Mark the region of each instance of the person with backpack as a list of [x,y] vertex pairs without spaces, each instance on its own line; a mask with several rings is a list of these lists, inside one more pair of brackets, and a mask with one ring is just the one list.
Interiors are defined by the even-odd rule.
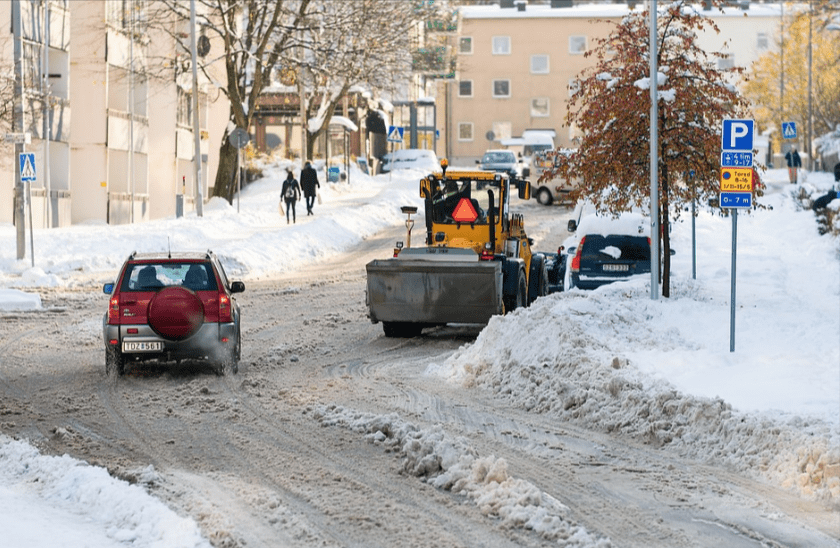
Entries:
[[787,163],[789,174],[790,183],[794,184],[798,183],[798,171],[802,165],[800,156],[794,146],[786,153],[785,158]]
[[312,167],[310,162],[306,161],[305,165],[300,175],[300,182],[303,192],[303,194],[306,199],[307,215],[314,215],[312,209],[314,205],[316,194],[316,187],[320,187],[317,176],[316,170]]
[[286,205],[286,210],[287,224],[289,224],[289,214],[291,209],[292,223],[296,222],[296,217],[295,206],[296,202],[300,196],[301,190],[298,182],[294,177],[291,168],[287,170],[287,178],[284,180],[281,192],[281,196]]

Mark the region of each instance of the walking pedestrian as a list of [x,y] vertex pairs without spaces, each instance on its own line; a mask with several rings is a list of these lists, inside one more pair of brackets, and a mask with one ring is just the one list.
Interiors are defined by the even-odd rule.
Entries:
[[800,156],[794,146],[785,155],[789,172],[789,179],[791,184],[797,184],[798,180],[798,170],[802,165]]
[[295,205],[300,195],[300,186],[298,182],[294,177],[290,167],[287,171],[287,177],[282,186],[281,195],[286,205],[286,210],[287,224],[289,224],[290,210],[291,210],[292,223],[296,222],[296,216]]
[[303,194],[306,199],[307,215],[314,215],[313,208],[316,196],[316,187],[320,187],[317,177],[317,173],[308,160],[300,174],[300,182],[303,192]]

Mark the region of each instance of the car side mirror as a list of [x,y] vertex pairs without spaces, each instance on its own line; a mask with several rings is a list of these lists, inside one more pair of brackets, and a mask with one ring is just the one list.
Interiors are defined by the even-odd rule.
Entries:
[[526,167],[524,168],[523,169],[523,176],[526,177],[530,176],[530,168]]
[[531,195],[530,190],[530,182],[523,180],[517,181],[518,191],[518,195],[520,199],[525,200],[530,200]]
[[567,226],[567,231],[572,232],[576,231],[577,225],[576,221],[572,219],[573,220],[569,220]]
[[670,256],[674,256],[676,253],[676,251],[674,249],[670,249]]
[[231,283],[230,288],[231,293],[237,293],[244,292],[245,290],[245,286],[243,282],[239,281],[235,281]]
[[476,165],[477,164],[480,164],[481,163],[480,160],[475,160]]
[[105,283],[103,287],[103,292],[110,295],[113,294],[114,289],[115,285],[114,283]]

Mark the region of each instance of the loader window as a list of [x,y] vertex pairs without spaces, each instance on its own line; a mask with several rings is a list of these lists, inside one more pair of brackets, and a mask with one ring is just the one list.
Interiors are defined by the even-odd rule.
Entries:
[[477,214],[475,224],[487,224],[490,207],[496,207],[498,212],[498,204],[491,204],[488,191],[491,187],[496,186],[493,182],[470,180],[449,180],[439,182],[433,193],[433,220],[437,223],[455,223],[453,213],[461,200],[465,199],[470,201]]

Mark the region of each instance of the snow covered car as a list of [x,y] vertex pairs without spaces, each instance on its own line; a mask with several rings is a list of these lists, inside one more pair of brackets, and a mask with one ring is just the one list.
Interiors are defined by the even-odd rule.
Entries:
[[624,213],[616,219],[595,214],[585,216],[573,227],[570,222],[570,228],[576,231],[576,243],[567,249],[570,286],[585,289],[592,289],[639,274],[650,273],[651,264],[650,247],[650,228],[648,220],[639,213]]
[[430,173],[435,171],[439,171],[440,167],[436,154],[432,150],[420,149],[403,149],[388,153],[383,156],[380,171],[386,173],[402,169],[419,169]]
[[484,154],[481,160],[476,162],[481,170],[503,172],[518,178],[522,176],[522,167],[521,163],[514,152],[510,150],[498,149],[500,150],[487,150]]
[[106,373],[123,375],[128,364],[153,360],[160,362],[199,360],[209,362],[218,374],[237,373],[241,351],[240,309],[233,295],[246,289],[241,281],[229,281],[217,257],[211,251],[204,252],[131,254],[122,267],[115,283],[104,284],[103,291],[110,296],[108,309],[103,318],[103,333],[106,350]]

